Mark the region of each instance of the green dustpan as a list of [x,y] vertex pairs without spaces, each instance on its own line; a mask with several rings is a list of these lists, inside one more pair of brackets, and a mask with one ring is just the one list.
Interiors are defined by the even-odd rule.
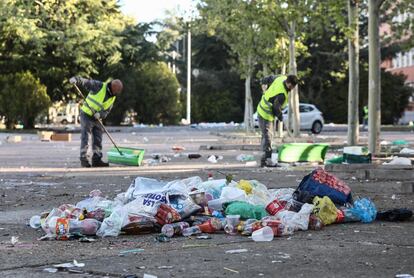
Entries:
[[278,160],[282,162],[323,162],[327,151],[329,146],[328,144],[321,144],[299,143],[291,143],[289,144],[284,144],[278,148]]
[[144,155],[145,150],[141,149],[133,148],[119,147],[119,151],[123,154],[120,154],[116,148],[112,147],[107,153],[109,163],[119,164],[133,166],[140,166],[142,162]]

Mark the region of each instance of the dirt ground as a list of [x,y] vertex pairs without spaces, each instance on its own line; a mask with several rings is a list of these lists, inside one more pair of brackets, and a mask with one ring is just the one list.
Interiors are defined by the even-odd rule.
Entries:
[[[212,234],[210,239],[202,239],[178,237],[162,243],[155,240],[155,234],[98,239],[94,242],[66,241],[38,241],[44,232],[30,228],[27,224],[31,216],[65,203],[75,203],[86,197],[90,191],[98,188],[110,199],[127,189],[136,176],[145,176],[167,181],[199,175],[205,181],[209,174],[218,179],[224,176],[217,171],[233,174],[236,179],[256,179],[270,188],[297,187],[302,177],[315,167],[310,165],[282,168],[262,169],[255,167],[248,167],[235,159],[239,153],[252,154],[259,158],[260,153],[256,151],[227,150],[223,151],[199,150],[201,145],[240,143],[215,135],[209,130],[179,129],[152,129],[146,130],[129,130],[114,134],[116,139],[122,146],[134,146],[146,149],[145,159],[150,159],[152,154],[166,155],[171,161],[139,167],[121,167],[115,166],[105,169],[79,169],[78,153],[79,139],[75,133],[72,142],[40,142],[36,135],[24,134],[22,143],[7,143],[5,138],[11,134],[0,134],[0,253],[0,277],[136,277],[142,277],[146,274],[162,277],[359,277],[394,277],[398,274],[414,274],[414,221],[400,222],[374,222],[370,224],[355,223],[330,225],[319,231],[302,231],[288,237],[275,238],[272,242],[258,243],[247,237]],[[371,197],[379,210],[404,207],[414,210],[413,193],[401,193],[401,182],[397,180],[359,180],[350,176],[345,180],[352,189],[354,197]],[[49,273],[43,270],[59,263],[71,262],[75,259],[86,265],[82,268],[54,273]],[[208,154],[222,155],[223,159],[216,164],[207,163]],[[170,149],[176,144],[186,148],[179,157]],[[203,158],[191,161],[185,156],[189,153],[201,153]],[[15,246],[11,244],[11,236],[17,236],[19,241]],[[122,255],[119,253],[133,249],[144,249]],[[225,253],[237,249],[246,249],[240,253]],[[108,149],[110,142],[105,139],[104,149]]]

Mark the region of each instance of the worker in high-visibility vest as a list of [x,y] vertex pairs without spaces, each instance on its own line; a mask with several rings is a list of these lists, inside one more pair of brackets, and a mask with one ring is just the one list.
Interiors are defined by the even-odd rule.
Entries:
[[363,108],[363,130],[366,130],[368,123],[368,107],[366,104]]
[[[82,167],[106,167],[110,165],[106,162],[102,162],[102,135],[103,131],[99,121],[106,118],[112,108],[117,96],[122,92],[123,86],[122,82],[120,80],[116,79],[109,82],[101,82],[101,81],[85,79],[80,77],[73,77],[68,81],[72,84],[82,85],[89,93],[84,102],[81,108],[80,118],[81,130],[81,136],[80,159]],[[88,151],[89,145],[89,137],[92,137],[92,151],[93,151],[91,163],[89,161]]]
[[283,120],[282,111],[288,104],[288,93],[298,84],[298,78],[294,75],[281,75],[274,79],[274,80],[269,87],[264,93],[257,107],[259,125],[262,134],[261,143],[263,154],[261,158],[261,167],[269,166],[273,163],[270,162],[272,153],[271,141],[273,130],[273,123],[276,116],[281,121]]

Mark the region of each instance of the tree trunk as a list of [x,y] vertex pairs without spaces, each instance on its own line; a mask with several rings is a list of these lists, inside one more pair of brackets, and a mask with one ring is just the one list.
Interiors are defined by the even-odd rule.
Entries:
[[[293,134],[296,138],[300,136],[300,128],[299,105],[299,98],[298,85],[289,94],[289,101],[288,124],[288,128],[293,128]],[[296,58],[295,40],[295,36],[296,22],[292,21],[290,24],[289,33],[288,31],[289,37],[289,62],[290,74],[297,75]]]
[[6,128],[9,129],[14,129],[15,127],[15,125],[17,121],[10,119],[6,118],[6,123],[5,121],[6,125]]
[[348,99],[348,128],[347,141],[348,145],[354,145],[358,144],[359,138],[359,116],[358,105],[359,97],[359,34],[358,19],[359,13],[358,0],[348,0],[348,25],[352,32],[352,37],[348,39],[349,76]]
[[[287,67],[286,63],[286,59],[283,59],[283,65],[282,63],[281,73],[282,75],[286,75],[286,71]],[[286,46],[286,42],[284,38],[282,36],[281,41],[282,45],[282,49],[283,57],[285,52]]]
[[381,118],[381,107],[380,109],[381,99],[380,60],[381,58],[380,52],[379,29],[379,11],[381,0],[369,0],[369,19],[368,26],[369,48],[369,76],[368,93],[369,97],[368,108],[368,144],[369,150],[373,155],[379,152],[379,142]]
[[268,76],[269,74],[269,70],[267,64],[263,64],[263,76]]
[[245,85],[245,106],[244,121],[246,132],[252,131],[253,127],[253,106],[251,94],[251,88],[252,62],[252,58],[250,55],[248,58],[248,68],[246,76]]

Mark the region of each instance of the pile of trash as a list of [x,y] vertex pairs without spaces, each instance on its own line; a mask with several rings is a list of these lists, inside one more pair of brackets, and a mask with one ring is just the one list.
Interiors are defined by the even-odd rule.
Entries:
[[[90,236],[106,237],[110,236],[114,237],[124,234],[134,235],[152,233],[161,233],[157,238],[161,241],[168,241],[170,237],[199,235],[203,233],[226,233],[230,235],[252,236],[254,241],[269,241],[276,237],[292,235],[295,231],[312,229],[317,230],[334,223],[357,222],[369,223],[376,219],[377,211],[373,202],[366,197],[353,201],[350,188],[342,181],[318,167],[303,179],[296,190],[291,188],[269,189],[263,184],[255,180],[245,180],[235,181],[230,174],[224,179],[211,179],[204,181],[198,176],[166,182],[144,177],[137,177],[126,192],[120,193],[112,200],[105,198],[100,190],[93,190],[87,198],[75,204],[64,204],[48,212],[33,216],[30,220],[30,226],[37,229],[41,228],[46,234],[40,239],[52,239],[65,240]],[[402,220],[412,217],[412,212],[407,210],[405,215]],[[389,212],[382,215],[383,219],[396,215]]]

